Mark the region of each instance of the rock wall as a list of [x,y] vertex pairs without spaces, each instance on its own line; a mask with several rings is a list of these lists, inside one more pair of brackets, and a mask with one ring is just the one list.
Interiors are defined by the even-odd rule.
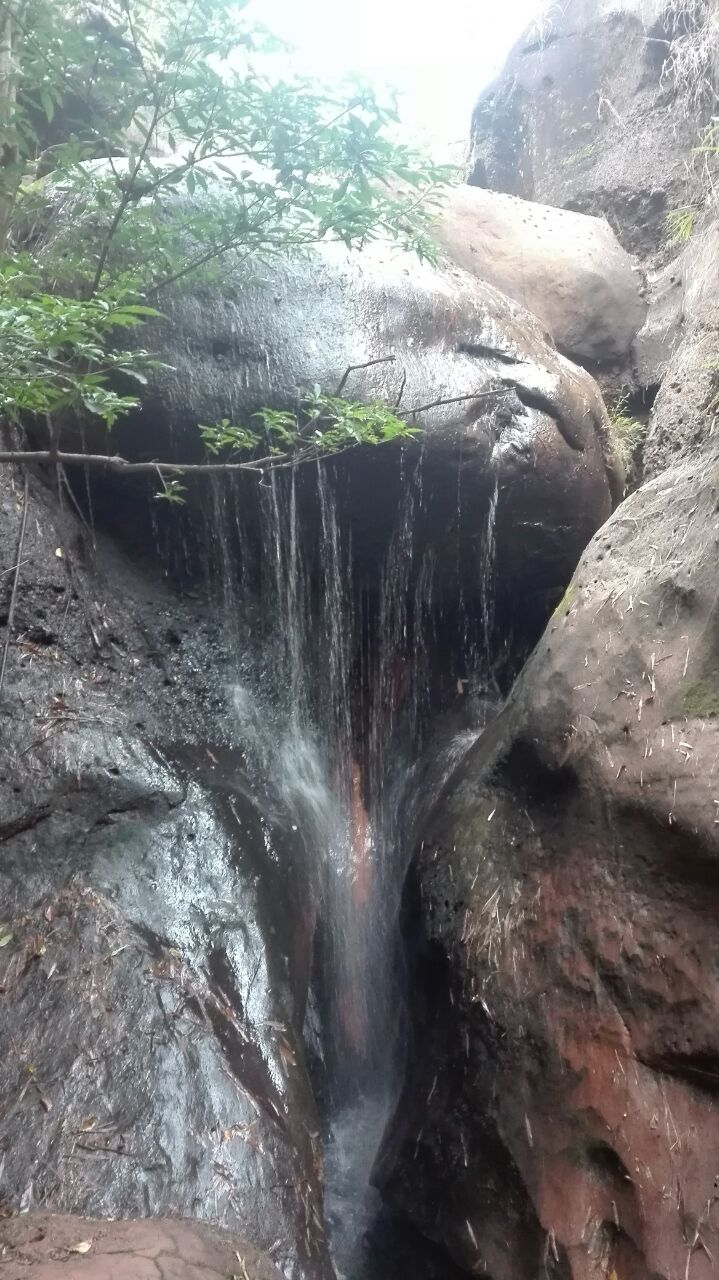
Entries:
[[324,1239],[317,1120],[301,1042],[315,906],[300,839],[251,788],[234,745],[226,696],[229,667],[219,618],[191,591],[179,596],[101,540],[95,550],[88,530],[36,479],[29,486],[26,538],[19,548],[23,493],[7,471],[0,478],[3,584],[9,583],[18,554],[22,561],[12,642],[3,693],[0,757],[0,1041],[0,1189],[3,1212],[64,1211],[104,1217],[182,1216],[200,1218],[237,1231],[274,1255],[289,1275],[317,1277],[332,1275]]
[[[207,590],[202,576],[229,551],[210,515],[207,488],[191,492],[186,513],[166,518],[170,561],[153,551],[152,493],[119,480],[74,487],[61,476],[31,478],[26,496],[18,475],[0,475],[0,587],[7,626],[18,560],[20,571],[0,713],[0,1041],[0,1207],[6,1215],[64,1213],[95,1219],[192,1218],[236,1232],[297,1280],[327,1280],[333,1274],[324,1233],[319,1127],[302,1037],[318,904],[315,850],[261,780],[252,782],[237,744],[230,696],[238,660],[224,607]],[[248,414],[264,403],[295,405],[299,386],[335,390],[348,366],[391,355],[391,360],[352,371],[349,394],[427,406],[423,537],[435,539],[443,584],[449,580],[460,504],[471,583],[477,592],[488,496],[495,484],[503,499],[497,534],[509,591],[524,582],[519,627],[543,615],[591,534],[609,513],[619,486],[602,398],[590,376],[557,353],[534,316],[487,284],[401,259],[350,258],[331,253],[175,297],[166,307],[172,323],[149,339],[170,364],[148,388],[143,411],[117,431],[116,448],[137,458],[196,448],[196,422]],[[375,577],[409,476],[401,456],[379,452],[343,460],[351,498],[344,513]],[[47,1276],[45,1254],[13,1232],[6,1236],[9,1265]],[[118,1226],[140,1274],[147,1260],[143,1239]],[[180,566],[180,587],[170,586],[170,562]],[[60,1227],[60,1254],[75,1229]],[[173,1271],[172,1243],[160,1268]]]
[[[717,228],[709,212],[705,226],[653,276],[654,302],[637,350],[644,385],[659,384],[644,449],[645,483],[622,503],[589,544],[568,589],[504,708],[447,789],[423,833],[407,895],[408,932],[425,921],[423,941],[409,949],[429,995],[414,1008],[417,1056],[376,1174],[389,1202],[425,1225],[463,1267],[501,1280],[549,1272],[575,1280],[710,1277],[716,1273],[719,1218],[716,1168],[719,1007],[715,929],[718,843],[716,773],[719,756],[719,644],[716,560],[719,535]],[[658,244],[654,204],[624,200],[629,144],[641,122],[627,113],[626,140],[606,119],[586,130],[598,150],[581,178],[581,161],[557,165],[572,135],[562,131],[562,104],[584,100],[583,73],[614,67],[643,111],[633,194],[648,192],[658,177],[646,164],[659,153],[643,143],[667,129],[663,99],[642,57],[648,53],[647,10],[569,4],[556,32],[537,50],[521,42],[484,106],[521,110],[533,168],[523,173],[515,151],[510,167],[483,175],[510,189],[509,174],[544,199],[575,200],[581,184],[590,207],[621,209],[615,223],[625,242],[650,251]],[[494,165],[508,155],[496,118],[485,130],[479,114],[474,132]],[[692,198],[670,147],[661,203]]]
[[[479,97],[472,123],[470,183],[548,204],[607,217],[626,249],[646,256],[666,244],[666,212],[690,203],[698,189],[690,173],[701,166],[693,154],[702,121],[689,117],[679,100],[671,68],[672,42],[681,36],[686,26],[665,16],[670,7],[659,0],[614,0],[597,4],[591,0],[572,0],[549,6],[545,19],[518,41],[498,79]],[[690,11],[700,15],[701,6],[692,6]]]
[[[714,458],[677,463],[624,502],[589,548],[562,603],[500,717],[452,785],[424,836],[418,871],[428,927],[425,964],[438,955],[450,974],[451,1006],[436,1008],[417,1024],[423,1062],[417,1109],[405,1111],[401,1156],[385,1187],[392,1203],[427,1220],[468,1270],[481,1264],[494,1276],[534,1275],[542,1247],[572,1277],[679,1275],[712,1275],[717,1230],[715,1089],[719,1074],[719,996],[714,922],[717,854],[716,791],[719,647],[716,565],[719,477]],[[438,1020],[451,1028],[438,1036]]]

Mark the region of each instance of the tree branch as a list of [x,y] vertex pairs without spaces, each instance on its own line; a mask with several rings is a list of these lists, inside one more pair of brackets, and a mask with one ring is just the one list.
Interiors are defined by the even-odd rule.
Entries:
[[[275,468],[293,465],[318,457],[333,456],[345,448],[325,454],[321,449],[311,447],[297,453],[285,452],[239,462],[180,463],[157,461],[134,462],[117,455],[77,453],[49,450],[17,450],[0,452],[0,465],[35,464],[83,465],[122,474],[154,474],[159,476],[216,474],[239,472],[249,472],[262,475]],[[485,392],[438,399],[400,411],[396,416],[408,418],[433,408],[488,399],[505,393],[506,388],[500,387]],[[350,367],[347,372],[394,360],[395,355],[375,359]]]
[[380,364],[393,362],[397,359],[394,353],[386,356],[371,359],[364,362],[348,366],[341,379],[334,394],[338,397],[344,388],[351,373],[355,371],[375,366]]
[[428,403],[416,406],[397,412],[397,417],[411,417],[421,412],[425,412],[433,408],[448,405],[459,404],[464,402],[477,401],[495,397],[506,392],[506,387],[497,387],[481,393],[469,394],[448,398],[440,398]]
[[0,668],[0,697],[3,690],[14,617],[20,571],[23,560],[23,554],[29,502],[29,481],[28,474],[26,471],[24,481],[23,507],[15,571],[11,591],[6,626],[6,632]]
[[159,119],[160,111],[159,103],[156,102],[150,123],[146,133],[136,161],[129,176],[126,188],[122,191],[120,200],[102,245],[90,292],[91,298],[97,294],[111,247],[113,241],[123,217],[132,199],[132,189],[143,164]]
[[241,471],[252,471],[261,473],[289,457],[285,454],[272,456],[254,461],[239,462],[186,464],[154,461],[132,462],[119,456],[59,452],[55,453],[50,450],[0,452],[0,464],[58,463],[64,465],[77,465],[86,464],[91,467],[127,474],[154,473],[186,474]]

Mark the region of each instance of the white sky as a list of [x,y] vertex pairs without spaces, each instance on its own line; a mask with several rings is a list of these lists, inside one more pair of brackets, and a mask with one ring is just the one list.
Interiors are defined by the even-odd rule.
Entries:
[[444,159],[449,143],[462,154],[468,138],[471,109],[479,93],[498,68],[514,40],[541,8],[541,0],[251,0],[247,13],[294,47],[292,66],[299,72],[330,80],[354,71],[373,81],[391,85],[400,91],[403,121],[409,129],[431,143],[437,159]]

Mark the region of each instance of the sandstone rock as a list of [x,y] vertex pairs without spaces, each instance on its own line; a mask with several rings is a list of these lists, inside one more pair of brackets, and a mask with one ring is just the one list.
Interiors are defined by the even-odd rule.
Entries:
[[82,1276],[84,1280],[224,1280],[237,1276],[244,1280],[281,1280],[281,1274],[268,1258],[247,1242],[204,1224],[181,1219],[116,1221],[32,1213],[0,1224],[0,1273],[4,1280],[68,1280]]
[[[719,223],[710,222],[694,236],[670,271],[675,283],[670,286],[675,300],[672,312],[665,309],[666,340],[659,348],[663,356],[660,368],[661,384],[655,403],[644,453],[646,475],[655,475],[679,458],[715,456],[717,414],[719,410],[719,371],[716,336],[719,325],[719,307],[716,294],[719,269]],[[662,311],[653,308],[649,316],[662,316]],[[646,349],[643,338],[639,350]]]
[[607,216],[625,248],[644,255],[662,246],[666,238],[665,217],[668,210],[685,204],[692,198],[691,161],[700,123],[674,104],[674,87],[665,69],[673,31],[661,21],[665,6],[657,0],[614,0],[597,5],[592,0],[570,0],[567,4],[552,6],[545,21],[519,40],[498,79],[480,97],[473,116],[470,183],[546,203]]
[[714,1154],[719,1138],[715,1102],[719,1070],[719,958],[713,922],[719,852],[715,779],[719,749],[718,449],[711,427],[716,393],[706,364],[712,340],[715,297],[705,244],[696,241],[697,279],[687,262],[686,332],[659,395],[646,459],[653,478],[623,503],[590,544],[560,606],[499,717],[483,736],[423,832],[417,872],[428,936],[416,962],[419,973],[446,972],[451,990],[414,1015],[421,1055],[378,1172],[390,1203],[422,1220],[465,1267],[486,1267],[497,1280],[533,1276],[542,1258],[561,1276],[593,1280],[607,1274],[636,1277],[714,1274],[719,1221]]
[[523,305],[541,320],[553,341],[562,352],[581,363],[626,360],[646,314],[638,265],[624,252],[606,221],[476,188],[465,186],[451,189],[436,228],[437,241],[456,264]]

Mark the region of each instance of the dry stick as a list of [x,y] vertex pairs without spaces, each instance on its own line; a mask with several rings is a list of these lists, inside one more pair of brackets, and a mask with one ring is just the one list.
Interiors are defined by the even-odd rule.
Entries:
[[336,397],[340,395],[345,386],[350,374],[355,371],[375,366],[380,364],[393,362],[397,359],[395,355],[391,354],[386,356],[371,359],[364,362],[348,366],[341,379],[335,392]]
[[[251,461],[186,464],[160,461],[132,462],[119,456],[58,452],[54,450],[18,451],[0,452],[0,465],[7,464],[57,463],[63,465],[85,465],[125,474],[159,473],[182,474],[201,474],[245,471],[263,475],[268,470],[298,461],[287,454],[269,456]],[[486,392],[439,399],[400,411],[397,416],[407,418],[437,407],[490,399],[505,393],[506,388],[496,388]],[[369,363],[381,363],[377,360]]]
[[2,693],[7,663],[15,609],[26,527],[27,522],[29,478],[26,471],[24,479],[23,511],[18,545],[17,560],[10,598],[6,628],[5,640],[0,671],[0,697]]
[[[442,398],[401,411],[397,416],[406,417],[427,411],[433,408],[496,397],[502,393],[507,394],[507,389],[503,387],[497,387],[485,392],[476,394],[466,394],[458,397]],[[0,455],[0,462],[3,456]]]
[[[102,468],[121,473],[155,473],[160,472],[185,473],[207,473],[233,471],[252,471],[263,474],[263,466],[250,462],[185,464],[153,461],[143,462],[130,462],[122,457],[79,453],[52,452],[48,450],[32,451],[0,452],[0,464],[17,463],[40,463],[57,462],[63,465],[86,464],[91,467]],[[275,459],[269,458],[264,461],[268,466]]]

